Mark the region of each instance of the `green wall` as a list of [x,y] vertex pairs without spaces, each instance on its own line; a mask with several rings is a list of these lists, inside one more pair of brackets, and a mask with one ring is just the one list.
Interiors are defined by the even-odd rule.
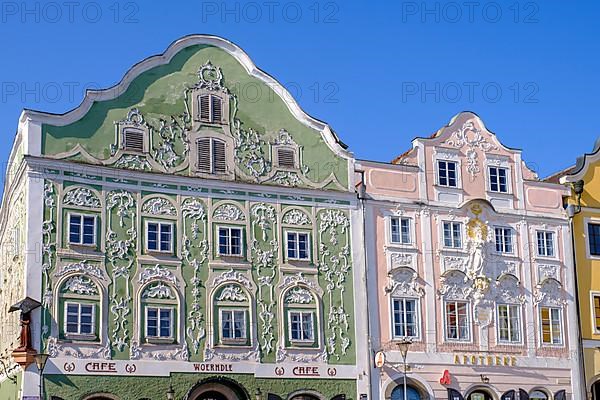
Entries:
[[[187,392],[199,382],[215,376],[199,374],[172,374],[171,378],[145,377],[125,377],[62,375],[45,375],[45,386],[47,399],[51,396],[57,396],[65,400],[78,400],[86,395],[97,393],[109,393],[115,395],[121,400],[137,400],[141,399],[164,400],[170,383],[172,384],[177,400],[183,399]],[[352,380],[314,379],[269,379],[255,378],[251,375],[233,374],[222,376],[236,382],[246,390],[250,396],[251,400],[255,400],[255,392],[259,388],[265,400],[267,393],[275,394],[285,399],[292,393],[299,390],[313,390],[322,394],[327,400],[339,394],[346,394],[348,400],[354,399],[356,391],[356,382]]]

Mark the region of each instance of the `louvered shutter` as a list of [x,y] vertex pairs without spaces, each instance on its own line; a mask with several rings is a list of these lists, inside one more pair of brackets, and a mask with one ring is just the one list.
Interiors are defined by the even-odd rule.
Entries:
[[213,173],[225,173],[226,171],[225,143],[219,140],[213,139],[213,144],[212,148],[213,152]]
[[210,152],[211,150],[210,145],[211,141],[208,137],[204,139],[199,139],[197,142],[197,151],[198,159],[197,168],[199,171],[211,173],[211,156]]
[[290,149],[283,148],[279,148],[277,151],[278,161],[278,166],[286,168],[294,168],[295,166],[295,154],[294,150]]
[[206,121],[210,120],[210,96],[208,95],[203,95],[199,97],[200,109],[200,119],[202,120],[206,120]]
[[126,150],[141,152],[143,152],[144,148],[144,132],[140,130],[134,129],[126,129],[123,133],[123,148]]
[[213,96],[211,96],[211,122],[218,122],[220,123],[222,119],[222,101],[219,97]]

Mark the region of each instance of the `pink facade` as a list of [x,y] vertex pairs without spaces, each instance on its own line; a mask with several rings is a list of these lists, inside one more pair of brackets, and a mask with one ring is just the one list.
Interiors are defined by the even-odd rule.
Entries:
[[[580,399],[576,317],[572,255],[568,220],[562,206],[563,186],[540,181],[521,159],[521,151],[504,147],[475,114],[464,112],[430,138],[415,139],[411,150],[389,164],[360,161],[357,170],[361,176],[366,207],[365,211],[370,319],[372,348],[384,350],[387,362],[371,376],[376,399],[402,398],[403,366],[397,343],[405,337],[412,341],[408,354],[408,399],[513,399],[511,391],[525,390],[532,398],[560,399],[563,389],[567,398]],[[448,389],[456,390],[449,398]]]

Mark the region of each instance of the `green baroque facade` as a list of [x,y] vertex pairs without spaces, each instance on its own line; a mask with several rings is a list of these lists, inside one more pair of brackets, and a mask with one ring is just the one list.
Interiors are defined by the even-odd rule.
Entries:
[[368,368],[357,319],[355,281],[362,279],[361,246],[358,206],[354,191],[352,156],[327,125],[306,115],[278,82],[258,69],[239,48],[223,39],[196,35],[178,40],[162,55],[149,58],[132,68],[117,87],[88,94],[80,107],[62,116],[27,111],[11,157],[24,168],[31,224],[37,216],[40,228],[27,234],[27,242],[40,242],[37,262],[27,258],[26,267],[40,275],[25,292],[42,303],[33,332],[39,350],[51,355],[42,384],[47,399],[86,399],[101,395],[122,400],[163,399],[171,386],[177,399],[205,399],[211,390],[225,397],[243,399],[260,395],[269,399],[356,397],[361,390],[359,376]]

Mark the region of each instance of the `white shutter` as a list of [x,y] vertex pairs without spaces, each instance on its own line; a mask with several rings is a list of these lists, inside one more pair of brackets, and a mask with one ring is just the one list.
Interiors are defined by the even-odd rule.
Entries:
[[222,101],[219,97],[213,96],[211,96],[211,122],[216,122],[220,123],[222,120]]
[[131,151],[144,152],[144,132],[140,130],[136,129],[127,129],[123,131],[123,149]]
[[210,119],[210,96],[207,94],[199,97],[200,119],[203,120],[209,121]]
[[277,151],[278,166],[286,168],[295,168],[295,152],[293,149],[283,148],[278,148]]
[[197,157],[198,155],[197,169],[200,171],[210,173],[211,171],[211,156],[210,152],[211,150],[210,146],[211,142],[210,138],[204,138],[197,141]]
[[212,145],[213,155],[213,173],[226,173],[226,164],[225,143],[219,140],[213,139]]

